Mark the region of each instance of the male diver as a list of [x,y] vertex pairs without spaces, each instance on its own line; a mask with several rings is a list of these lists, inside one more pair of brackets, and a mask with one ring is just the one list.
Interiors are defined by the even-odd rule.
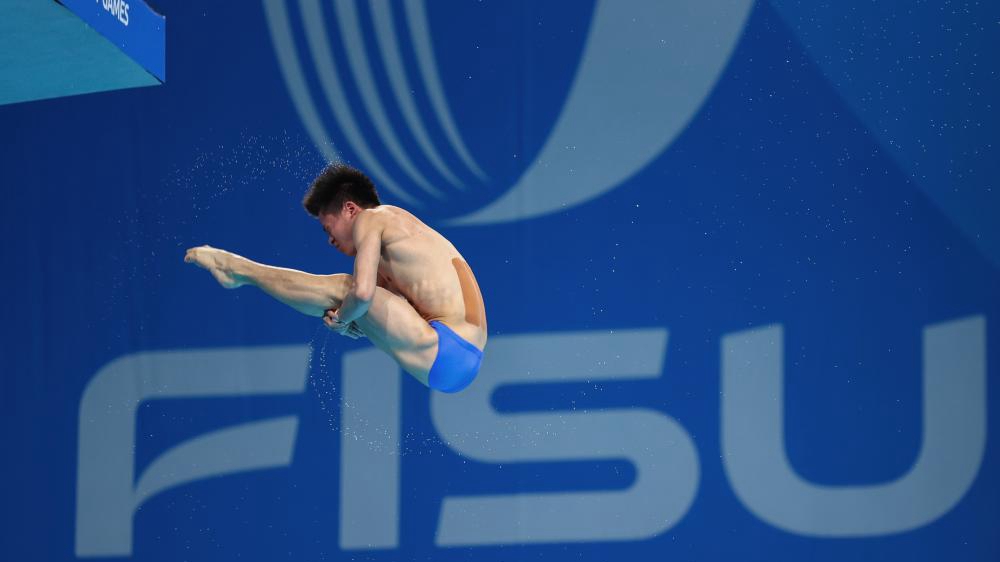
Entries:
[[307,212],[319,220],[332,246],[355,259],[353,274],[318,275],[261,264],[220,249],[204,246],[188,249],[184,260],[208,270],[225,289],[253,284],[278,300],[307,315],[321,318],[330,329],[349,338],[367,337],[421,383],[442,392],[458,392],[470,384],[478,372],[488,335],[484,303],[473,273],[459,252],[448,240],[406,210],[381,203],[371,179],[357,169],[340,163],[327,166],[310,186],[302,202]]

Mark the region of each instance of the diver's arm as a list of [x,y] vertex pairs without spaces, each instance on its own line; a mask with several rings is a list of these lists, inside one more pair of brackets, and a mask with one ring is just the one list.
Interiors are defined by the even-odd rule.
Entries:
[[378,268],[381,256],[382,234],[384,230],[384,222],[372,212],[361,212],[354,223],[353,236],[356,250],[354,270],[351,286],[335,316],[340,323],[349,323],[364,315],[367,311],[375,294],[378,278]]

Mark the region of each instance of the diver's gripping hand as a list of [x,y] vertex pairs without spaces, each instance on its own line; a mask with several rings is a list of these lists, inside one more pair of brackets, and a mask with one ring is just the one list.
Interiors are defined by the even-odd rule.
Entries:
[[225,251],[205,245],[188,249],[184,258],[185,263],[193,263],[198,266],[209,271],[222,287],[229,289],[233,289],[245,284],[232,272],[232,265],[237,256]]
[[337,309],[330,309],[325,312],[323,319],[324,324],[332,331],[340,335],[355,339],[367,337],[365,333],[357,326],[356,322],[342,323],[337,320]]

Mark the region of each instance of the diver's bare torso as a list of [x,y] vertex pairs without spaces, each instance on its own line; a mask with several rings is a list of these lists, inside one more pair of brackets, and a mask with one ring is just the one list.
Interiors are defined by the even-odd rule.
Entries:
[[486,344],[487,332],[485,309],[478,285],[464,258],[448,240],[407,211],[398,207],[383,205],[362,212],[371,214],[383,227],[377,285],[407,300],[422,318],[429,322],[433,320],[441,321],[463,338],[482,350]]

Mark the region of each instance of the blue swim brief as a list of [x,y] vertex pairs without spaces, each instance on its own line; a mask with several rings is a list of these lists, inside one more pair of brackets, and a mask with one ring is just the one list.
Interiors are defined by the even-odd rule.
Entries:
[[428,376],[428,383],[431,388],[448,393],[458,392],[468,386],[475,378],[479,370],[482,358],[482,351],[459,336],[446,325],[438,321],[430,321],[430,325],[438,334],[438,349],[436,357]]

